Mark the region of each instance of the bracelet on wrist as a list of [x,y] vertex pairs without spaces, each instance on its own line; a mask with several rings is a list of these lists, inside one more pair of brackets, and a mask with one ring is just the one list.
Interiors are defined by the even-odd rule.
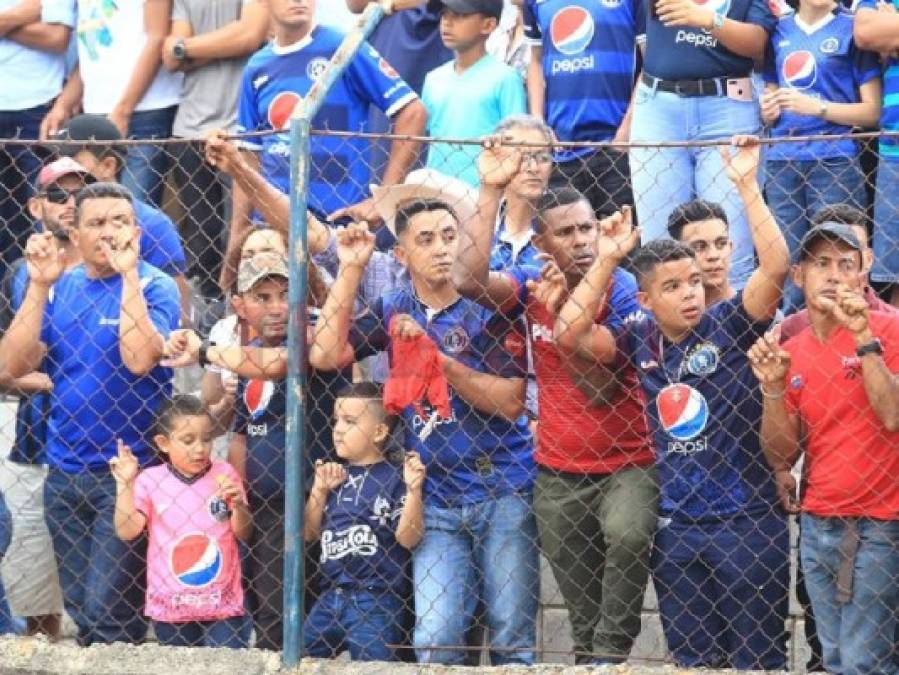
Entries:
[[774,400],[778,400],[784,398],[785,391],[783,390],[774,393],[767,391],[764,385],[760,385],[760,390],[763,396],[763,397]]
[[198,350],[198,362],[199,366],[204,368],[211,364],[208,358],[208,351],[211,345],[207,339],[203,339],[200,346]]

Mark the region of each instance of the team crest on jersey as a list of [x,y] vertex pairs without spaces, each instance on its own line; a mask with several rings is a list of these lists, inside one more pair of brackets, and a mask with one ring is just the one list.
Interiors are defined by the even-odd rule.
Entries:
[[830,37],[822,41],[819,47],[820,52],[826,54],[831,54],[835,53],[839,50],[840,44],[838,39],[834,37]]
[[381,527],[385,527],[393,516],[393,511],[390,503],[386,498],[379,494],[373,503],[372,514],[369,519],[377,522]]
[[464,328],[458,326],[449,330],[443,337],[443,344],[447,351],[454,354],[460,353],[466,349],[470,343],[470,339]]
[[526,345],[524,337],[518,332],[513,330],[507,333],[504,339],[504,347],[507,352],[514,357],[521,357],[525,355],[526,351]]
[[329,65],[329,61],[321,57],[316,57],[309,61],[306,68],[307,77],[313,81],[317,81],[319,77],[323,74]]
[[790,381],[790,387],[794,390],[798,390],[802,388],[803,384],[803,380],[801,375],[797,374],[792,377]]
[[227,504],[222,497],[215,495],[209,500],[208,505],[210,516],[217,522],[225,522],[230,516]]
[[399,78],[399,73],[382,57],[380,57],[378,63],[379,68],[382,73],[387,77],[394,80]]
[[709,375],[716,371],[719,363],[720,355],[720,351],[716,344],[710,343],[703,343],[696,346],[689,352],[684,361],[684,365],[687,371],[694,376],[701,377]]

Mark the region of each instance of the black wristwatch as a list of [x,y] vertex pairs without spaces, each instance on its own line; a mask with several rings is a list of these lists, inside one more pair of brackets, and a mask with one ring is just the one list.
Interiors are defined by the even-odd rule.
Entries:
[[207,353],[210,346],[208,339],[203,339],[198,351],[198,362],[199,366],[205,368],[210,364]]
[[186,46],[185,41],[182,37],[176,41],[172,47],[172,55],[177,61],[182,62],[187,61]]
[[857,357],[861,358],[868,354],[877,354],[882,356],[884,352],[883,346],[881,342],[878,338],[875,338],[870,341],[857,347],[856,352]]

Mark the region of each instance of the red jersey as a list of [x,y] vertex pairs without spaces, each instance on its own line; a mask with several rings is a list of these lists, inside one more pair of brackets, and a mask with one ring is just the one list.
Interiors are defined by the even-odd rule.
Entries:
[[[856,343],[850,332],[841,327],[822,343],[809,327],[783,345],[792,358],[785,400],[788,410],[801,416],[806,435],[806,485],[802,506],[805,511],[820,516],[864,516],[888,520],[899,520],[899,432],[889,432],[876,415],[868,400],[863,381],[861,360],[856,356]],[[899,373],[899,315],[872,312],[869,319],[870,331],[883,342],[885,363],[891,372]]]
[[[583,474],[608,474],[628,466],[645,466],[653,463],[654,457],[645,414],[645,402],[634,371],[629,365],[620,375],[622,385],[612,406],[592,406],[587,396],[576,384],[577,372],[569,372],[553,341],[554,318],[545,307],[528,294],[525,283],[531,276],[529,268],[514,268],[506,272],[519,284],[519,299],[526,314],[538,394],[538,428],[535,461],[540,465],[554,470]],[[594,323],[622,324],[630,314],[641,311],[636,302],[636,284],[631,274],[617,269],[607,298]],[[589,371],[589,364],[585,360],[583,372]]]

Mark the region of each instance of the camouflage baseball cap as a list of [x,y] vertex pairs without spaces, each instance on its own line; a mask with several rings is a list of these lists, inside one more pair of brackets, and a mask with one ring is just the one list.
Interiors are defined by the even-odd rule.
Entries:
[[260,253],[252,258],[242,261],[238,271],[237,287],[238,293],[244,293],[250,290],[260,281],[266,278],[275,277],[290,278],[286,259],[282,256],[272,253]]

